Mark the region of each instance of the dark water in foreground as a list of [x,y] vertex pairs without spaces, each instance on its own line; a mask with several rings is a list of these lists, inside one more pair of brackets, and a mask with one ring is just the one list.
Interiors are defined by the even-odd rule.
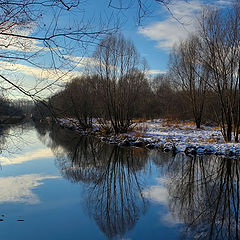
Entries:
[[239,233],[239,161],[214,157],[202,157],[192,158],[181,155],[173,156],[169,153],[163,153],[136,148],[122,148],[102,143],[91,137],[83,137],[73,132],[53,127],[38,126],[36,128],[29,126],[14,128],[1,137],[0,142],[2,148],[0,178],[0,239],[9,240],[47,239],[56,240],[82,239],[86,240],[117,239],[129,240],[188,239],[238,239]]

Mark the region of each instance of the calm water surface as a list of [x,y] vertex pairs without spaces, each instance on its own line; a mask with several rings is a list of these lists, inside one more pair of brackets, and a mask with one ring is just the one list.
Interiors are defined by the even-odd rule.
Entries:
[[42,125],[34,127],[27,125],[4,130],[1,135],[0,141],[2,152],[1,156],[0,183],[0,239],[9,240],[47,239],[56,240],[82,239],[86,240],[117,239],[129,240],[188,239],[239,239],[239,162],[235,160],[213,157],[186,157],[180,154],[173,157],[171,153],[164,153],[136,148],[122,148],[102,143],[92,137],[83,137],[73,132],[57,128],[56,126],[48,127]]

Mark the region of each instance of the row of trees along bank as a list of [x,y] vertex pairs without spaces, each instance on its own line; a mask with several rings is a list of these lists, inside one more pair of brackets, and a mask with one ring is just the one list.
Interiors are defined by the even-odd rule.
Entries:
[[[64,89],[50,98],[49,103],[51,109],[56,117],[72,117],[78,119],[82,129],[87,129],[92,127],[92,122],[94,118],[98,118],[103,128],[108,132],[113,132],[118,133],[127,132],[133,123],[133,119],[140,118],[146,119],[153,118],[192,119],[191,103],[183,90],[179,89],[172,80],[171,76],[167,74],[159,75],[152,79],[147,78],[146,71],[146,63],[140,57],[132,43],[124,39],[122,35],[111,35],[101,41],[94,54],[95,64],[93,64],[89,70],[89,74],[73,79],[66,85]],[[214,121],[214,116],[208,113],[207,107],[203,112],[203,118],[205,122]],[[210,105],[217,107],[218,105],[215,101],[214,91],[208,93]]]
[[132,42],[128,41],[121,35],[110,35],[101,40],[93,55],[93,61],[86,75],[76,78],[66,85],[65,89],[59,92],[50,98],[49,103],[54,114],[58,117],[73,117],[78,119],[82,129],[91,128],[93,118],[99,118],[105,131],[117,133],[127,132],[132,125],[135,118],[160,118],[164,117],[182,119],[194,119],[198,129],[204,121],[221,125],[223,136],[226,141],[232,141],[232,132],[234,132],[234,140],[238,142],[240,123],[240,56],[239,51],[240,33],[239,2],[226,12],[218,9],[204,10],[198,22],[198,31],[193,35],[173,48],[170,59],[169,73],[149,79],[146,75],[146,63],[138,54]]

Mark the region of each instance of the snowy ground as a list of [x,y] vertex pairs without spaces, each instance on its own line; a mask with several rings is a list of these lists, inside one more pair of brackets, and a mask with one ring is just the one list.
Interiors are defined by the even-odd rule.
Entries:
[[[200,129],[197,129],[192,122],[170,122],[166,120],[154,120],[138,123],[137,122],[133,131],[127,134],[108,136],[100,136],[103,142],[104,141],[111,144],[117,144],[121,146],[133,146],[151,148],[157,148],[165,151],[184,152],[187,154],[208,154],[225,155],[229,157],[240,157],[240,144],[236,143],[225,143],[222,136],[220,128],[204,126]],[[73,130],[79,130],[79,128],[76,120],[70,119],[61,119],[60,124]],[[100,128],[96,123],[94,129],[96,131]],[[80,133],[87,134],[86,132],[82,132]]]
[[168,121],[164,120],[156,120],[152,121],[148,121],[144,123],[140,123],[136,128],[136,131],[142,128],[142,132],[144,129],[144,138],[151,138],[155,142],[159,144],[167,147],[172,149],[173,147],[176,152],[183,152],[197,154],[221,154],[229,156],[240,156],[240,144],[236,143],[225,143],[221,133],[221,129],[218,127],[212,127],[204,126],[200,129],[196,129],[194,123],[190,122],[186,122],[172,123]]

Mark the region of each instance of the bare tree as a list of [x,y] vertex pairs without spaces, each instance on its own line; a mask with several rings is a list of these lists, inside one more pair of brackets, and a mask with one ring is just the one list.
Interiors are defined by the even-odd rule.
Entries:
[[80,127],[84,130],[90,129],[92,126],[92,120],[95,115],[96,117],[98,96],[95,78],[97,76],[81,76],[83,77],[78,77],[71,80],[65,87],[62,91],[58,93],[51,97],[49,101],[50,107],[57,117],[72,117],[77,119]]
[[131,125],[137,103],[141,96],[142,83],[145,81],[144,72],[144,66],[132,42],[125,40],[122,35],[110,35],[101,41],[93,56],[96,60],[96,64],[91,70],[93,74],[99,76],[99,90],[102,95],[102,104],[105,115],[102,115],[103,119],[110,121],[112,130],[116,133],[122,132],[126,132]]
[[[74,69],[77,65],[71,64],[73,51],[83,54],[88,44],[94,43],[101,35],[119,30],[114,17],[111,17],[104,22],[100,18],[98,24],[92,20],[90,15],[89,19],[85,16],[82,1],[78,0],[71,1],[69,0],[59,0],[55,1],[47,0],[29,0],[17,1],[9,0],[7,1],[0,1],[0,59],[1,63],[0,80],[0,85],[3,90],[8,90],[11,88],[15,88],[26,96],[36,99],[40,97],[41,93],[54,86],[57,81],[61,80]],[[22,81],[14,80],[22,78],[14,74],[20,69],[25,72],[34,72],[37,79],[36,85],[32,84],[29,86]]]
[[154,112],[154,116],[158,118],[163,118],[174,119],[178,118],[183,119],[189,117],[189,113],[182,109],[187,105],[185,99],[181,96],[183,95],[180,89],[180,91],[179,92],[179,88],[175,88],[173,79],[175,79],[168,73],[164,74],[160,74],[154,77],[151,83],[151,86],[153,93],[152,92],[153,98],[152,109]]
[[238,142],[239,128],[239,117],[240,111],[239,98],[240,90],[239,74],[240,60],[239,56],[240,28],[239,30],[240,22],[240,7],[239,2],[236,2],[231,10],[227,13],[223,11],[217,10],[208,11],[203,13],[203,16],[200,22],[200,35],[204,45],[201,54],[202,63],[210,70],[210,76],[208,80],[208,84],[217,94],[221,108],[221,112],[217,115],[220,120],[221,125],[224,138],[227,142],[232,140],[232,131],[235,131],[235,141]]
[[199,52],[201,48],[201,43],[200,39],[196,36],[192,36],[185,41],[181,42],[178,47],[174,47],[170,59],[170,70],[175,78],[175,81],[180,87],[190,102],[193,115],[197,128],[200,128],[201,125],[206,92],[207,88],[208,70],[205,65],[201,63],[199,56]]
[[[116,11],[120,11],[132,8],[137,13],[139,21],[147,12],[151,12],[149,6],[154,3],[158,3],[168,8],[169,0],[150,0],[147,2],[140,0],[129,0],[125,1],[119,0],[114,1],[110,0],[105,0],[106,7],[113,9],[112,15],[111,13],[104,22],[100,12],[99,17],[95,16],[91,16],[87,19],[85,12],[88,1],[80,0],[59,0],[55,1],[49,0],[28,0],[18,1],[10,0],[4,1],[0,0],[0,61],[1,59],[0,84],[1,88],[5,91],[13,88],[27,96],[36,99],[46,90],[51,91],[56,88],[56,82],[62,79],[75,68],[75,64],[67,64],[66,61],[70,62],[72,53],[79,52],[86,50],[88,44],[94,43],[101,36],[108,33],[117,31],[119,26]],[[35,68],[43,71],[35,74],[37,78],[42,78],[34,85],[28,86],[25,81],[15,80],[22,77],[16,77],[16,70],[24,68],[28,73]],[[53,76],[55,80],[45,81],[49,76]],[[10,67],[14,70],[9,71]],[[95,17],[96,21],[92,22]],[[47,59],[42,56],[47,56]]]

